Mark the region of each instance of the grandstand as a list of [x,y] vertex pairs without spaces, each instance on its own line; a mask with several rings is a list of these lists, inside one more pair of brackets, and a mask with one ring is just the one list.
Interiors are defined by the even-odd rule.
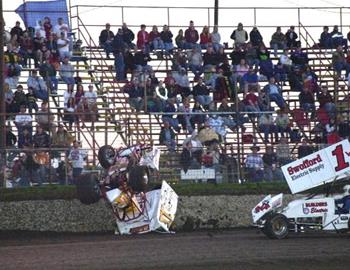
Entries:
[[[64,95],[68,85],[60,78],[58,82],[58,89],[49,93],[48,114],[54,115],[54,126],[63,125],[70,135],[80,141],[88,152],[87,165],[85,169],[95,170],[100,168],[97,156],[99,147],[107,144],[117,147],[139,143],[157,145],[163,152],[160,177],[178,181],[181,177],[181,153],[184,143],[191,135],[186,128],[176,132],[176,153],[169,152],[159,139],[163,123],[162,118],[168,114],[162,111],[149,111],[147,96],[143,103],[141,110],[136,110],[128,104],[129,96],[125,90],[134,76],[133,71],[127,71],[127,80],[116,80],[115,58],[107,57],[106,52],[99,42],[96,27],[100,31],[104,29],[104,25],[86,25],[79,13],[79,10],[92,6],[70,6],[72,54],[70,61],[74,68],[74,76],[87,92],[88,85],[92,85],[97,95],[96,102],[97,112],[92,112],[90,108],[86,111],[76,111],[71,114],[80,119],[74,122],[71,128],[66,118],[67,113]],[[260,153],[264,153],[267,146],[277,143],[272,141],[270,134],[268,143],[259,126],[259,117],[239,106],[245,98],[244,91],[239,91],[228,99],[233,108],[231,113],[221,113],[222,117],[234,115],[234,119],[245,118],[244,128],[225,128],[226,135],[218,144],[220,156],[217,167],[205,164],[204,157],[201,161],[202,168],[213,168],[220,173],[215,176],[222,178],[224,182],[249,181],[245,168],[245,161],[253,146],[259,147]],[[316,88],[325,86],[333,97],[336,108],[336,126],[341,119],[337,116],[342,115],[342,123],[349,126],[349,90],[346,79],[335,72],[332,63],[332,57],[337,48],[323,48],[319,46],[318,36],[309,33],[315,31],[315,26],[310,27],[303,24],[302,18],[298,18],[297,33],[303,51],[308,57],[308,66],[317,77]],[[287,80],[278,84],[281,88],[290,122],[288,128],[301,137],[293,138],[290,131],[287,137],[292,159],[297,158],[298,148],[301,144],[301,138],[305,138],[316,150],[349,135],[341,136],[338,127],[328,135],[325,130],[331,116],[319,110],[307,118],[299,102],[300,89],[296,89],[291,80],[291,76],[302,74],[293,71],[288,73]],[[158,80],[165,80],[169,71],[177,75],[178,70],[173,69],[177,47],[168,55],[155,50],[150,52],[150,65]],[[57,166],[48,166],[52,161],[68,163],[66,152],[71,147],[59,148],[51,144],[46,147],[37,147],[33,153],[43,152],[50,153],[49,160],[43,165],[50,169],[48,182],[58,179]],[[30,64],[22,68],[17,84],[22,84],[27,92],[27,81],[35,67],[33,59],[30,59]],[[33,150],[19,149],[14,145],[7,149],[8,156],[7,163],[8,168],[13,168],[20,153]],[[269,35],[264,37],[266,45],[271,52],[271,61],[276,66],[283,51],[278,49],[278,56],[273,56]],[[18,137],[17,129],[14,125],[14,120],[17,113],[8,112],[7,119],[8,126],[12,126],[13,133]],[[191,90],[197,83],[197,78],[188,68],[187,73]],[[275,118],[279,108],[275,102],[271,102],[271,109],[260,114],[272,114]],[[263,88],[269,81],[258,69],[259,85]],[[169,25],[174,34],[173,43],[175,44],[176,29],[182,28],[186,30],[187,26]],[[223,48],[231,64],[230,55],[234,49],[229,44]],[[82,123],[82,116],[97,115],[95,120]],[[135,33],[139,30],[129,17],[124,19],[130,23],[130,27]],[[208,78],[216,73],[217,67],[213,70],[204,72],[202,77]],[[205,109],[203,115],[211,117],[220,113]],[[199,114],[176,111],[177,116],[190,115],[194,116]],[[301,81],[301,88],[307,87],[307,78]],[[115,34],[124,20],[113,27]],[[259,28],[268,26],[260,25],[254,17],[254,24]],[[68,184],[67,164],[64,181]],[[337,136],[334,140],[327,139],[327,135]],[[48,129],[49,134],[52,139],[54,129]],[[227,30],[228,26],[219,25],[219,29]],[[148,91],[146,81],[144,81],[144,92]],[[211,88],[210,95],[214,96],[216,90]],[[290,55],[296,48],[287,49]],[[252,26],[243,26],[248,32]],[[190,102],[191,109],[194,104],[193,97]],[[60,152],[59,156],[53,154],[54,150]],[[125,11],[128,7],[116,7]],[[316,101],[315,105],[318,110],[320,104]],[[271,31],[279,25],[269,27]],[[221,102],[216,102],[216,108],[220,106]],[[199,32],[202,26],[195,26]],[[178,108],[183,105],[179,100]],[[202,55],[207,50],[202,48]],[[284,25],[283,32],[288,29]],[[33,126],[38,124],[33,120]],[[315,98],[318,90],[314,91]],[[169,24],[169,17],[165,23]],[[228,31],[235,30],[235,26]],[[323,30],[319,27],[319,34]],[[147,72],[142,76],[149,76]],[[32,113],[34,119],[36,113]]]

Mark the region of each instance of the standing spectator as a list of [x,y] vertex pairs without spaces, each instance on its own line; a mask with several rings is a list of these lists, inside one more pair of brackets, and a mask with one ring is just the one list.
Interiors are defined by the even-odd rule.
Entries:
[[170,32],[169,27],[168,25],[164,25],[163,27],[163,31],[160,34],[161,40],[163,41],[164,45],[164,50],[167,52],[165,53],[171,54],[173,51],[174,46],[172,41],[173,35],[171,31]]
[[110,24],[106,22],[105,29],[101,31],[99,38],[100,47],[101,45],[104,49],[106,53],[107,58],[109,59],[111,57],[109,56],[112,51],[112,41],[114,37],[114,33],[110,30]]
[[118,31],[114,38],[112,42],[112,48],[115,59],[114,65],[115,67],[116,73],[116,77],[118,81],[124,81],[126,78],[126,71],[125,73],[126,67],[125,62],[126,50],[127,46],[125,42],[123,40],[123,36],[122,29],[118,29]]
[[83,170],[85,163],[86,158],[87,160],[87,151],[82,149],[81,148],[81,142],[77,140],[76,139],[73,143],[73,147],[70,152],[68,156],[68,161],[69,159],[72,163],[73,173],[73,177],[76,182],[77,180],[77,179],[81,174]]
[[64,57],[63,60],[62,64],[60,65],[59,72],[61,79],[68,85],[73,85],[75,84],[74,73],[74,68],[69,62],[69,57]]
[[181,28],[178,32],[178,34],[175,39],[176,45],[178,48],[179,49],[185,49],[185,38],[183,32],[183,31]]
[[239,23],[237,27],[238,28],[234,30],[231,35],[230,38],[234,40],[234,43],[235,47],[245,47],[245,44],[248,39],[248,34],[243,28],[243,24],[241,23]]
[[319,41],[320,41],[320,46],[321,48],[330,49],[333,47],[332,42],[332,37],[330,33],[329,32],[329,28],[328,26],[324,26],[323,28],[323,32],[321,33]]
[[219,26],[215,25],[214,24],[213,31],[211,34],[211,39],[213,48],[215,52],[218,52],[220,48],[221,48],[225,47],[221,44],[221,37],[219,32],[218,31],[218,27]]
[[134,40],[135,36],[133,32],[128,28],[126,23],[124,22],[122,26],[123,39],[124,41],[127,45],[129,49],[133,49],[135,46],[135,44],[131,42]]
[[31,115],[26,112],[26,107],[25,105],[21,105],[20,107],[20,111],[16,116],[14,122],[17,128],[18,132],[18,137],[19,147],[21,146],[23,146],[19,143],[24,141],[24,133],[25,128],[28,132],[31,139],[32,129],[32,123],[33,119],[32,119]]
[[266,151],[264,154],[262,158],[264,163],[264,171],[265,179],[270,182],[275,180],[280,181],[284,179],[283,173],[279,167],[279,166],[276,153],[274,151],[273,146],[268,146],[266,147]]
[[307,140],[307,139],[304,138],[302,141],[302,143],[298,148],[298,159],[300,159],[304,157],[313,153],[314,151],[313,147],[310,144]]
[[175,138],[175,134],[169,123],[170,122],[164,121],[163,124],[163,126],[160,133],[159,140],[160,144],[162,145],[166,145],[169,152],[175,152],[176,144]]
[[142,24],[140,27],[140,30],[137,35],[137,48],[140,50],[145,50],[148,54],[149,50],[149,34],[146,30],[146,25]]
[[35,36],[33,40],[33,52],[34,62],[35,68],[38,68],[41,63],[42,65],[43,55],[43,47],[45,44],[45,39],[40,34],[40,32],[35,32]]
[[345,77],[348,77],[350,70],[350,64],[346,62],[346,58],[341,45],[340,45],[336,47],[336,51],[332,54],[332,65],[335,70],[339,78],[341,75],[341,71],[344,70],[346,71]]
[[202,49],[206,49],[209,45],[211,45],[212,40],[211,39],[211,35],[209,31],[209,27],[208,26],[204,26],[202,31],[200,35],[200,45]]
[[274,77],[272,77],[269,79],[269,83],[265,86],[264,87],[264,91],[267,95],[268,94],[270,101],[274,101],[278,105],[280,109],[282,109],[286,107],[286,103],[282,95],[282,90],[277,84]]
[[280,139],[280,143],[276,146],[276,152],[278,160],[278,161],[281,165],[282,166],[291,162],[292,161],[291,154],[287,140],[287,138],[283,137]]
[[286,44],[288,48],[293,48],[298,46],[298,42],[297,40],[298,36],[295,32],[295,28],[294,26],[290,26],[290,27],[286,33]]
[[191,49],[194,47],[198,47],[199,45],[197,43],[199,39],[199,35],[197,30],[196,30],[194,26],[194,23],[191,19],[188,29],[186,29],[185,34],[185,38],[184,49]]
[[258,48],[262,43],[263,45],[263,38],[258,29],[255,25],[249,34],[250,40],[250,41],[253,47]]
[[264,170],[263,172],[264,167],[263,160],[261,156],[257,153],[260,151],[260,147],[255,145],[251,147],[251,149],[252,153],[248,154],[245,163],[245,167],[247,172],[248,180],[252,182],[259,182],[263,180],[264,176]]
[[52,26],[50,18],[46,16],[45,18],[44,16],[43,26],[45,33],[45,38],[48,39],[51,34],[53,30],[53,26]]
[[34,47],[33,46],[33,41],[31,37],[29,36],[28,32],[24,32],[24,33],[19,42],[20,42],[20,47],[19,54],[21,55],[22,61],[22,65],[23,67],[27,67],[28,61],[29,58],[33,58],[34,57],[33,52]]
[[27,86],[29,87],[27,88],[32,87],[35,97],[44,101],[47,101],[48,99],[48,91],[47,86],[44,80],[38,76],[38,74],[37,70],[33,70],[27,81]]
[[276,58],[277,56],[277,51],[278,49],[282,49],[284,50],[287,46],[286,42],[287,44],[286,36],[282,33],[281,28],[282,27],[278,27],[277,26],[276,31],[272,36],[270,44],[273,49],[274,49],[274,54]]

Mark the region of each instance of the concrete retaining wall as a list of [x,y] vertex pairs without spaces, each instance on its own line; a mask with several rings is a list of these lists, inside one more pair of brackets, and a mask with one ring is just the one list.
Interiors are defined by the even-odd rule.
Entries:
[[[114,230],[114,223],[112,211],[104,201],[89,206],[81,204],[78,200],[67,201],[63,200],[57,200],[53,201],[34,201],[12,202],[0,202],[0,230],[16,230],[39,231],[68,232],[97,232],[110,231]],[[175,225],[177,230],[187,230],[211,228],[229,228],[249,226],[251,223],[251,210],[265,195],[233,196],[224,196],[196,196],[190,197],[184,196],[179,198],[178,212],[176,216]],[[285,201],[290,200],[291,196],[287,194]]]

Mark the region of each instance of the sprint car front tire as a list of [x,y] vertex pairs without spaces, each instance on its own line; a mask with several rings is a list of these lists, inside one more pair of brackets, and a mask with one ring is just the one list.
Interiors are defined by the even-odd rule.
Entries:
[[266,219],[266,221],[263,230],[264,234],[271,239],[283,239],[287,237],[289,232],[289,226],[287,218],[283,214],[276,213],[269,215]]
[[115,151],[113,147],[109,145],[105,145],[101,147],[98,152],[98,159],[100,163],[101,166],[105,169],[107,169],[113,165],[114,165],[115,161],[115,155],[116,155]]
[[79,176],[77,180],[76,185],[77,196],[81,203],[89,205],[95,203],[99,201],[101,197],[101,193],[100,188],[98,181],[98,176],[95,174],[90,173],[88,174],[84,174]]

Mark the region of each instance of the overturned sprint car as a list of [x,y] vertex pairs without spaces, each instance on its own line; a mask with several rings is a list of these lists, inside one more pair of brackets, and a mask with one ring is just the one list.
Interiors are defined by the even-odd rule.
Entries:
[[137,145],[122,149],[117,150],[110,146],[106,145],[99,149],[98,158],[101,165],[105,170],[101,175],[90,173],[81,175],[76,183],[78,199],[84,204],[92,204],[98,202],[102,197],[110,205],[116,220],[117,227],[116,234],[135,234],[144,233],[152,231],[165,232],[170,232],[170,227],[174,220],[177,208],[178,196],[170,186],[163,180],[161,186],[152,190],[148,190],[148,181],[151,170],[158,170],[160,150],[156,148],[142,145]]

